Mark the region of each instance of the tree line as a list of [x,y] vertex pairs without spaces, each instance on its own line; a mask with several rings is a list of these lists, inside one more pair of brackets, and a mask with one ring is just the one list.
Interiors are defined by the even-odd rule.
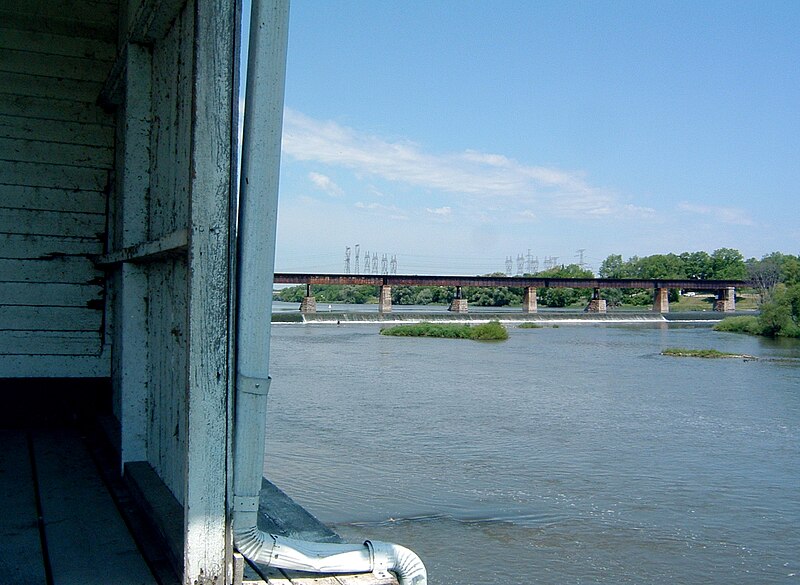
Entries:
[[[774,252],[759,259],[753,258],[746,260],[737,249],[721,248],[711,253],[705,251],[661,254],[623,259],[622,255],[610,255],[601,264],[598,276],[602,278],[742,280],[748,281],[764,302],[778,284],[789,286],[800,284],[800,257]],[[312,292],[318,303],[343,303],[352,304],[377,303],[380,287],[367,285],[312,285]],[[399,305],[449,304],[457,294],[455,287],[430,286],[426,287],[396,286],[392,288],[392,303]],[[517,287],[462,287],[462,295],[471,305],[499,307],[522,304],[524,289]],[[593,292],[588,289],[556,288],[544,288],[537,291],[539,305],[550,307],[565,307],[587,302]],[[652,290],[636,289],[605,289],[600,293],[610,306],[628,305],[643,306],[652,304]],[[594,278],[594,273],[576,264],[569,264],[522,276],[548,278]],[[305,285],[281,289],[275,293],[274,300],[300,303],[305,294]],[[671,291],[671,301],[676,301],[679,291]],[[485,276],[506,276],[502,272]]]

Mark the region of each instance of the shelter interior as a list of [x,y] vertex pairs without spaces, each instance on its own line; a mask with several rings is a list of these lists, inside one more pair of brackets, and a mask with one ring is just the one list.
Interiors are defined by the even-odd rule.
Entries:
[[[241,2],[237,0],[7,0],[0,5],[0,391],[4,405],[0,412],[0,530],[4,543],[0,557],[0,580],[6,583],[299,583],[311,582],[311,577],[259,567],[257,574],[232,548],[229,512],[232,435],[232,284],[234,239],[236,151]],[[298,510],[281,491],[265,481],[260,521],[276,533],[303,533],[310,538],[336,539],[335,535]],[[368,576],[314,578],[327,583],[376,583]],[[279,518],[294,513],[291,526]]]

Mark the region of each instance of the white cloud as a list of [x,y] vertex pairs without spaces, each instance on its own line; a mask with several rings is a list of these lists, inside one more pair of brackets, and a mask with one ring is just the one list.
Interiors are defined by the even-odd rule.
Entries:
[[448,206],[436,208],[425,208],[428,213],[440,216],[450,216],[452,212],[452,208]]
[[374,202],[366,203],[360,201],[355,203],[356,208],[382,216],[391,219],[404,221],[409,219],[408,215],[401,209],[393,205],[386,205]]
[[752,226],[756,223],[749,217],[745,211],[737,208],[717,206],[699,205],[686,202],[682,202],[678,204],[678,209],[681,211],[698,215],[707,216],[718,222],[733,225]]
[[316,187],[332,196],[339,197],[343,195],[343,190],[328,176],[315,172],[310,172],[308,176],[309,178]]
[[483,153],[472,150],[445,154],[426,153],[419,145],[411,142],[389,141],[379,137],[360,132],[332,121],[321,121],[287,108],[284,117],[283,152],[289,157],[303,161],[312,161],[350,169],[359,175],[377,177],[387,180],[475,199],[504,197],[527,208],[534,205],[538,211],[569,217],[606,217],[621,213],[623,209],[616,196],[603,189],[589,185],[580,174],[553,168],[526,165],[500,154]]

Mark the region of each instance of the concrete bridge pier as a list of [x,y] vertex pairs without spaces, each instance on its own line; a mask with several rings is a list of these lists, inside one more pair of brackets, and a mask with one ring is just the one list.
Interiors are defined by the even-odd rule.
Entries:
[[316,303],[315,298],[312,294],[311,289],[311,284],[306,284],[306,294],[301,303],[300,308],[301,313],[307,314],[311,314],[316,313]]
[[600,298],[600,288],[594,288],[592,297],[585,309],[586,312],[595,313],[607,313],[607,303],[605,299]]
[[378,310],[380,314],[391,313],[392,309],[391,286],[387,285],[381,285],[379,295]]
[[656,288],[655,290],[654,297],[653,312],[660,313],[669,313],[669,288]]
[[716,299],[714,309],[715,311],[728,312],[735,312],[735,287],[727,287],[717,291]]
[[526,287],[524,293],[522,305],[522,310],[524,314],[538,313],[537,288],[533,287]]
[[467,299],[463,298],[462,293],[462,286],[456,286],[456,293],[455,297],[451,302],[449,309],[449,311],[459,313],[468,313],[468,304]]

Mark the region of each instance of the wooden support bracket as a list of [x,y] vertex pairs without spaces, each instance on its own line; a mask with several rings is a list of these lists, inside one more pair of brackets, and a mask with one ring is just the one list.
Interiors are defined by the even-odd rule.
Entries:
[[102,255],[97,256],[93,259],[96,266],[102,269],[112,268],[126,262],[145,263],[160,260],[164,258],[180,256],[186,254],[188,247],[188,231],[184,229],[173,232],[155,240],[144,242]]

